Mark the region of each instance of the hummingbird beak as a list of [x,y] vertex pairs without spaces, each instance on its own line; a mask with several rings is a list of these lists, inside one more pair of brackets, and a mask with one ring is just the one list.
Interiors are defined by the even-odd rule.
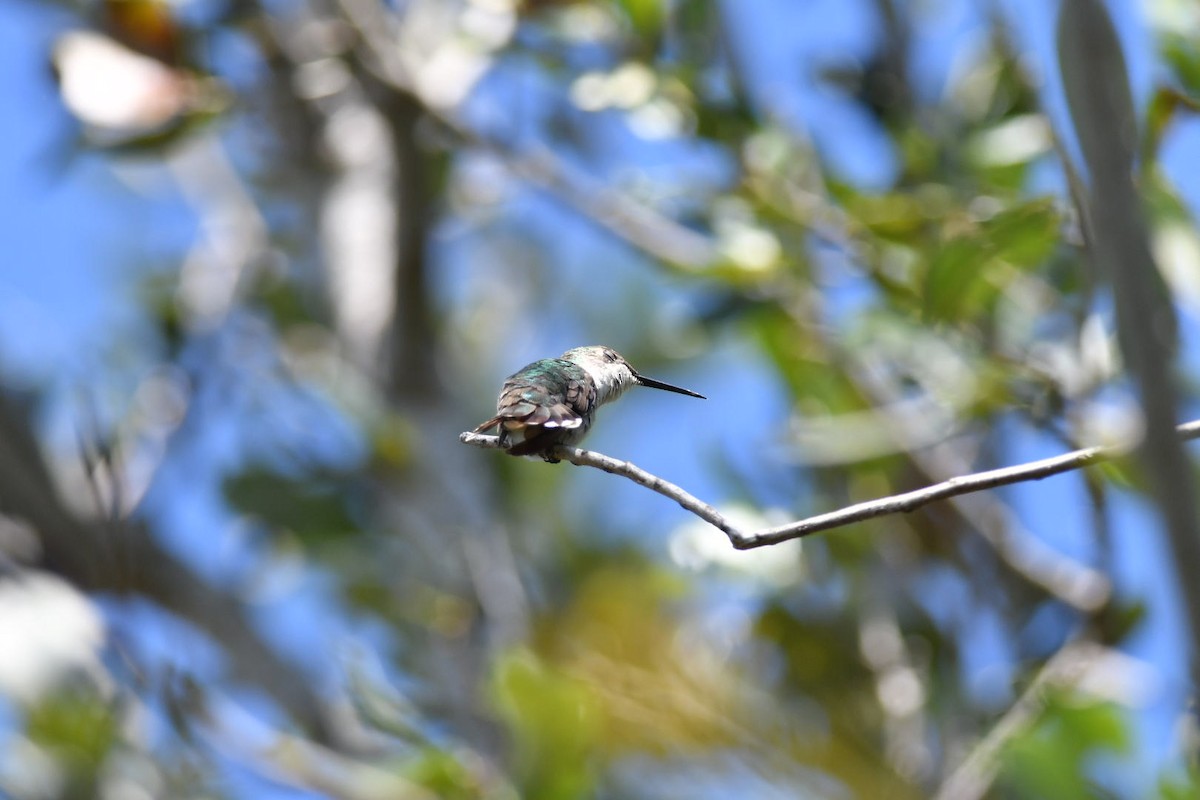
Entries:
[[635,377],[637,384],[646,387],[668,391],[702,399],[707,399],[705,396],[693,391],[649,378],[640,375],[635,372]]

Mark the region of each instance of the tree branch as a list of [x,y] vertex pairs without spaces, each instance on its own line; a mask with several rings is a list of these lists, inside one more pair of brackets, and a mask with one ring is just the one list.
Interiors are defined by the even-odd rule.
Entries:
[[[1050,593],[1057,599],[1085,613],[1093,612],[1105,605],[1112,594],[1112,584],[1104,571],[1086,565],[1057,551],[1029,531],[1004,499],[994,494],[978,493],[947,498],[949,506],[965,524],[969,525],[1007,567],[1026,580]],[[888,426],[901,450],[921,479],[930,483],[939,483],[970,471],[972,456],[963,448],[961,440],[940,436],[941,442],[932,443],[932,439],[913,437],[911,432],[920,431],[924,419],[900,403],[903,392],[877,370],[870,368],[856,353],[844,351],[837,342],[826,339],[828,346],[838,349],[840,360],[847,362],[849,373],[859,389],[874,405],[894,409]],[[1069,441],[1068,446],[1078,449],[1078,444]]]
[[[783,525],[750,532],[740,531],[713,507],[698,499],[683,489],[626,461],[622,461],[597,452],[562,446],[555,448],[552,455],[580,466],[588,466],[625,477],[680,504],[684,508],[724,532],[736,549],[748,549],[774,544],[885,515],[910,512],[936,501],[1011,484],[1041,479],[1113,459],[1132,451],[1136,442],[1117,445],[1088,447],[1048,458],[1007,467],[959,476],[920,489],[857,504]],[[499,437],[465,432],[458,437],[462,443],[490,449],[500,449]],[[1176,433],[1180,440],[1200,439],[1200,419],[1177,426]]]
[[1064,0],[1059,7],[1057,46],[1065,96],[1089,178],[1083,217],[1091,221],[1093,240],[1087,254],[1097,275],[1109,286],[1116,311],[1118,341],[1126,370],[1138,390],[1145,431],[1139,454],[1145,466],[1172,552],[1169,564],[1174,567],[1188,622],[1190,668],[1193,693],[1200,689],[1200,588],[1194,580],[1194,569],[1200,561],[1200,509],[1193,492],[1193,466],[1172,428],[1185,393],[1173,370],[1180,341],[1179,322],[1171,294],[1156,263],[1140,190],[1134,179],[1138,137],[1138,118],[1119,37],[1104,4],[1098,0]]
[[[714,508],[695,497],[683,489],[628,462],[619,460],[597,452],[572,447],[560,446],[553,451],[555,456],[579,466],[590,466],[612,474],[620,475],[677,502],[686,510],[715,526],[729,537],[735,547],[742,547],[739,543],[747,537]],[[462,443],[489,449],[502,449],[498,437],[467,432],[463,432],[459,438]]]

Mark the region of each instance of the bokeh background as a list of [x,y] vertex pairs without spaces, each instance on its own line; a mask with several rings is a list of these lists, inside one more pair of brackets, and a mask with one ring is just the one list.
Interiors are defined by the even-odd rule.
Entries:
[[[1088,173],[1074,130],[1131,131],[1131,120],[1070,118],[1059,65],[1087,75],[1104,57],[1055,37],[1059,4],[1040,0],[393,0],[2,0],[0,25],[0,796],[16,798],[1021,798],[1197,796],[1187,643],[1197,637],[1179,589],[1200,563],[1181,563],[1160,519],[1154,476],[1134,457],[744,553],[665,498],[598,471],[462,446],[456,436],[488,416],[501,380],[525,363],[584,343],[610,344],[646,374],[704,392],[707,402],[640,389],[603,411],[587,445],[676,481],[750,530],[972,472],[1138,436],[1142,416],[1119,352],[1113,293],[1088,256],[1083,200]],[[1187,0],[1114,0],[1106,5],[1119,36],[1138,126],[1135,182],[1159,269],[1142,275],[1177,318],[1181,419],[1199,370],[1200,7]]]

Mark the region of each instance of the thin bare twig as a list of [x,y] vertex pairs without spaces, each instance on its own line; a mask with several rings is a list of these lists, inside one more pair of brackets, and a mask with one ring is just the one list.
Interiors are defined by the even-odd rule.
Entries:
[[[559,446],[554,451],[554,456],[580,466],[590,466],[612,474],[620,475],[677,502],[686,510],[715,526],[727,535],[736,548],[746,536],[714,508],[695,497],[683,489],[630,463],[596,452],[573,447]],[[459,438],[463,443],[489,449],[503,449],[497,436],[463,432]]]
[[[959,476],[916,490],[853,505],[786,524],[747,533],[738,530],[718,511],[681,488],[632,464],[593,451],[561,446],[552,451],[554,456],[580,466],[588,466],[622,476],[677,502],[684,508],[724,532],[736,549],[748,549],[774,544],[885,515],[911,512],[930,503],[956,496],[1026,481],[1037,480],[1103,462],[1128,453],[1136,443],[1089,447],[1048,458],[1007,467]],[[464,443],[485,448],[500,449],[499,437],[465,432],[458,437]],[[1181,440],[1200,439],[1200,419],[1177,426],[1176,433]]]
[[[1004,499],[994,494],[972,494],[948,498],[948,503],[957,515],[977,532],[980,537],[1010,569],[1059,600],[1083,612],[1094,612],[1106,604],[1112,593],[1111,581],[1102,570],[1095,569],[1057,551],[1029,531]],[[943,437],[941,442],[930,446],[914,446],[908,439],[913,431],[920,430],[922,419],[905,406],[896,405],[902,394],[876,370],[869,369],[855,353],[843,352],[840,357],[851,364],[850,373],[858,387],[878,406],[902,410],[893,415],[892,430],[906,432],[897,438],[912,466],[928,482],[939,483],[970,471],[970,458],[956,439]]]

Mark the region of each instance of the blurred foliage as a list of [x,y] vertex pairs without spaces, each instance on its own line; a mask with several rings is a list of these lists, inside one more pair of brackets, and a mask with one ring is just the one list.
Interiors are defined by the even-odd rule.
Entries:
[[[70,103],[69,64],[56,63],[81,150],[177,180],[198,234],[182,252],[136,271],[137,333],[111,332],[111,383],[96,379],[134,508],[127,521],[195,560],[199,586],[161,585],[152,563],[122,562],[120,525],[63,502],[57,511],[112,536],[116,555],[85,566],[115,572],[111,585],[48,562],[102,603],[111,626],[96,690],[71,687],[11,701],[14,744],[0,747],[0,793],[19,798],[146,797],[533,798],[727,796],[928,797],[964,768],[990,798],[1137,796],[1143,784],[1102,785],[1138,754],[1137,710],[1065,679],[1028,704],[1022,694],[1064,642],[1083,638],[1122,648],[1154,611],[1141,597],[1111,596],[1113,495],[1142,496],[1146,480],[1131,459],[1057,479],[1087,499],[1059,509],[1001,492],[816,536],[796,551],[731,552],[715,531],[699,545],[663,521],[661,497],[637,504],[608,477],[460,448],[453,436],[476,424],[516,352],[547,340],[609,341],[652,376],[686,355],[706,374],[713,413],[652,423],[645,455],[699,471],[765,524],[924,485],[1028,455],[1096,441],[1131,415],[1105,304],[1085,258],[1086,223],[1071,198],[1073,170],[1005,16],[972,7],[979,26],[937,96],[913,82],[913,41],[929,9],[883,0],[869,6],[878,30],[845,59],[797,64],[793,73],[765,75],[741,5],[698,0],[344,1],[289,7],[244,0],[215,5],[109,0],[71,4],[76,21],[122,43],[126,68],[149,82],[111,130]],[[1155,242],[1172,255],[1163,286],[1181,306],[1200,302],[1200,243],[1193,214],[1157,161],[1175,129],[1198,111],[1200,36],[1183,25],[1156,31],[1161,78],[1143,111],[1141,185]],[[886,152],[870,189],[839,158],[837,121],[788,119],[771,82],[799,86],[869,129]],[[1180,758],[1150,753],[1161,797],[1192,797],[1199,781]],[[73,498],[88,495],[74,452],[45,441],[43,451]],[[1086,530],[1085,565],[1042,544],[1068,516]],[[132,594],[178,617],[171,625],[121,600]],[[779,391],[779,398],[750,397],[727,376]],[[214,598],[236,600],[249,622],[243,630]],[[972,760],[999,732],[1005,739],[981,768]],[[316,725],[303,698],[322,706],[334,723]],[[136,756],[164,764],[160,772],[126,768]],[[264,665],[256,641],[288,656]],[[32,781],[31,749],[52,779]],[[800,9],[778,25],[819,24]],[[62,387],[37,388],[47,408]]]
[[303,480],[290,479],[267,470],[250,468],[232,477],[225,485],[225,497],[234,509],[252,519],[262,521],[293,534],[311,546],[318,546],[324,540],[341,535],[356,533],[361,527],[350,515],[350,503],[353,487],[335,479],[320,480],[314,475],[306,475]]
[[1088,777],[1087,771],[1094,758],[1105,752],[1127,753],[1132,743],[1121,710],[1109,704],[1073,701],[1067,697],[1057,696],[1049,701],[1036,725],[1026,734],[1012,742],[1004,759],[1002,778],[1012,796],[1026,798],[1091,797],[1103,796],[1107,793],[1098,779]]
[[58,794],[65,798],[91,798],[98,794],[100,772],[116,746],[118,738],[118,726],[113,709],[95,694],[85,691],[69,691],[48,698],[30,710],[26,718],[26,732],[31,742],[42,748],[56,760],[62,771],[62,783]]

